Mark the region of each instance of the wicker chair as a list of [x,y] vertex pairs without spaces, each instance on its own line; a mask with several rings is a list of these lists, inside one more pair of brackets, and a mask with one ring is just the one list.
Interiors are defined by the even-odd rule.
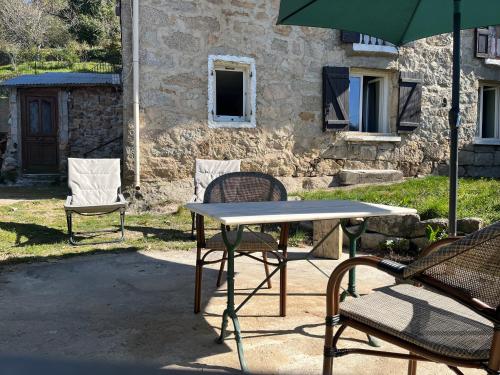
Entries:
[[[276,201],[287,201],[287,192],[282,183],[273,177],[262,173],[252,172],[235,172],[220,176],[208,185],[204,197],[204,203],[222,203]],[[265,233],[262,225],[260,232],[243,231],[243,238],[236,252],[235,257],[246,256],[263,263],[265,270],[268,287],[271,288],[269,265],[281,266],[280,275],[280,316],[286,316],[286,264],[287,256],[288,224],[280,224],[281,229],[279,243],[269,234]],[[220,232],[208,239],[205,238],[204,216],[196,215],[197,252],[194,313],[200,312],[201,306],[201,287],[203,266],[207,264],[221,263],[216,286],[220,286],[227,255],[227,251]],[[215,252],[223,252],[222,258],[215,260],[207,260],[208,256]],[[237,231],[228,231],[228,239],[233,242]],[[272,254],[276,258],[277,263],[268,260],[268,254]],[[262,252],[262,260],[252,254],[257,252]],[[203,249],[207,251],[202,255]]]
[[[420,258],[407,266],[372,256],[358,257],[343,262],[335,269],[330,278],[327,291],[327,312],[323,374],[332,374],[333,358],[351,354],[364,354],[409,360],[408,375],[416,374],[417,361],[431,361],[445,364],[457,374],[462,374],[458,367],[482,368],[489,374],[500,374],[500,221],[461,239],[448,239],[431,245]],[[373,267],[411,283],[385,287],[367,295],[340,303],[340,287],[342,279],[349,270],[360,265]],[[360,349],[338,349],[336,344],[347,326],[380,338],[406,350],[410,354]],[[340,326],[334,336],[334,328]]]

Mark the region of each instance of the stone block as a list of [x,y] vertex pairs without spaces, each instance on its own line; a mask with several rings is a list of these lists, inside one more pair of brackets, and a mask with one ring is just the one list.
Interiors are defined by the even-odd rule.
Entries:
[[480,229],[484,226],[484,222],[481,218],[471,217],[469,218],[465,218],[457,220],[457,230],[462,233],[469,234],[474,232]]
[[397,215],[378,217],[369,218],[367,226],[368,231],[383,234],[387,236],[402,237],[410,237],[415,227],[420,224],[420,219],[419,215],[415,214],[411,214],[409,215]]
[[487,153],[483,152],[479,153],[476,153],[474,159],[474,165],[477,166],[489,166],[493,165],[494,159],[494,154],[491,152]]
[[460,150],[458,162],[459,160],[459,165],[473,165],[474,163],[475,157],[475,153],[471,151],[461,151]]
[[429,226],[433,228],[433,229],[437,229],[438,228],[443,230],[447,230],[448,226],[448,219],[444,218],[436,218],[432,219],[424,220],[420,223],[426,228]]
[[364,145],[359,147],[359,157],[363,160],[375,160],[377,157],[377,147],[373,145]]
[[380,247],[389,237],[379,233],[365,233],[361,236],[360,241],[360,248],[366,250],[375,250],[380,248]]
[[372,183],[393,182],[401,181],[403,178],[403,172],[396,170],[342,170],[339,174],[339,181],[341,185],[351,185]]
[[500,165],[500,151],[496,151],[495,154],[494,164],[496,165]]
[[347,150],[347,146],[345,144],[343,145],[334,145],[328,148],[322,155],[323,158],[342,159],[346,159],[348,154]]
[[[342,247],[343,239],[341,226],[339,224],[339,220],[322,220],[313,222],[313,246],[317,246],[320,241],[324,239],[324,241],[313,251],[313,255],[321,258],[336,259],[340,259],[342,252]],[[328,234],[334,227],[335,229],[328,236]]]

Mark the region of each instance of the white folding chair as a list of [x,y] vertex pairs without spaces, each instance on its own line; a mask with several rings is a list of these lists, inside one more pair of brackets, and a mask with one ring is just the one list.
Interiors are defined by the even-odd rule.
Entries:
[[[195,165],[194,188],[194,194],[190,202],[193,203],[202,203],[204,198],[205,191],[208,185],[219,176],[229,173],[240,171],[241,161],[239,160],[218,160],[196,159]],[[194,239],[195,223],[195,216],[192,212],[192,230],[191,235]]]
[[120,212],[121,236],[118,240],[102,242],[99,243],[121,242],[124,238],[124,226],[125,212],[128,204],[121,192],[120,159],[90,159],[68,158],[68,185],[70,192],[67,198],[64,206],[66,214],[68,227],[69,241],[73,246],[78,244],[73,236],[72,215],[74,213],[85,216],[89,216],[109,214],[115,212]]

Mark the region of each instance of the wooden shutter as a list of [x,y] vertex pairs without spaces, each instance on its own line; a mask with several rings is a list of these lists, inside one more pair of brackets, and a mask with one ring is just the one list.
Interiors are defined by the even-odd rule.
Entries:
[[341,33],[341,41],[344,43],[359,43],[360,41],[361,34],[356,32],[346,31],[342,30]]
[[323,69],[323,130],[342,130],[349,127],[349,68],[343,67],[331,67],[325,66]]
[[477,28],[476,31],[476,57],[483,58],[488,58],[490,55],[490,30],[487,28]]
[[397,127],[399,131],[411,131],[416,129],[420,123],[421,117],[422,82],[421,77],[419,73],[405,72],[401,72],[399,84],[399,93],[398,116]]

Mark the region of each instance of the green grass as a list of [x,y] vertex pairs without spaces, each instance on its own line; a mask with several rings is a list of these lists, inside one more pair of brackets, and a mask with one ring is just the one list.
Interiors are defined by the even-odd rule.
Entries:
[[[191,218],[190,213],[183,209],[174,214],[154,213],[126,214],[126,241],[118,244],[74,246],[68,245],[66,222],[63,206],[64,201],[60,198],[47,199],[46,193],[37,200],[0,205],[0,261],[9,262],[26,261],[54,256],[58,257],[99,251],[178,250],[195,249],[195,243],[190,236]],[[299,195],[306,199],[348,199],[410,207],[416,208],[423,218],[447,217],[448,184],[446,177],[429,177],[421,179],[412,179],[398,184],[350,189],[336,189],[307,192]],[[500,219],[500,180],[483,179],[475,180],[463,178],[460,182],[458,217],[482,217],[487,224]],[[118,214],[101,216],[87,217],[74,216],[74,227],[77,232],[108,228],[118,229]],[[311,242],[305,232],[298,230],[291,235],[289,242],[292,247]],[[218,226],[214,221],[206,220],[207,236],[216,232]],[[19,199],[24,195],[11,192],[11,197]],[[32,189],[24,192],[25,196],[34,194]],[[98,237],[98,240],[109,238],[109,234]]]
[[[378,185],[349,189],[322,190],[307,192],[298,195],[307,200],[340,199],[354,200],[415,208],[423,219],[427,219],[448,216],[448,179],[444,177],[431,176],[425,178],[411,179],[401,183],[389,185]],[[481,217],[487,224],[500,220],[500,179],[460,179],[458,197],[458,217]]]
[[[63,199],[43,199],[41,200],[19,202],[0,206],[0,260],[7,261],[25,260],[38,257],[59,256],[89,252],[116,250],[153,250],[176,249],[186,250],[195,247],[195,242],[190,239],[190,214],[184,210],[180,210],[175,214],[126,214],[126,241],[117,244],[72,246],[67,243],[67,230],[65,214],[63,208]],[[88,217],[74,216],[74,230],[78,232],[100,229],[119,229],[119,214],[108,215]],[[117,234],[101,234],[93,240],[110,239]],[[91,237],[83,240],[89,242]]]
[[[94,68],[99,64],[95,62],[78,62],[70,66],[65,62],[49,61],[47,62],[42,62],[38,63],[36,73],[39,74],[49,72],[92,72]],[[35,66],[34,62],[28,62],[17,65],[17,71],[15,71],[11,65],[6,65],[0,66],[0,80],[10,78],[10,76],[22,74],[35,74]]]

